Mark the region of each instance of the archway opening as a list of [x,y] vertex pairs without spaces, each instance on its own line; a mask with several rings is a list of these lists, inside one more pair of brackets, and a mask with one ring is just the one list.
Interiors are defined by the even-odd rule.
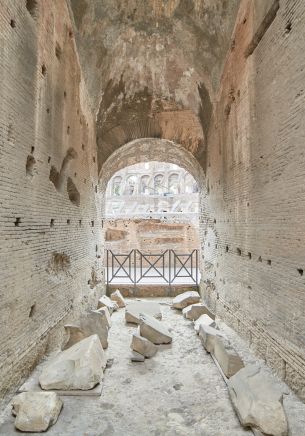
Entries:
[[104,262],[106,284],[110,291],[115,287],[119,287],[125,295],[130,295],[130,289],[141,296],[145,286],[145,296],[176,294],[180,292],[183,285],[191,289],[199,288],[201,275],[202,228],[202,219],[199,223],[199,215],[205,195],[205,184],[203,170],[191,153],[170,141],[150,138],[133,141],[125,145],[112,154],[101,170],[102,211],[104,220],[105,252]]

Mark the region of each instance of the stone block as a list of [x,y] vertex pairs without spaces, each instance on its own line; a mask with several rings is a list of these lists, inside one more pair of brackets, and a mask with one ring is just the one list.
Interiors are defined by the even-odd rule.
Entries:
[[124,299],[120,291],[118,290],[116,290],[116,291],[112,293],[110,297],[112,301],[116,302],[119,308],[122,308],[126,306],[125,300]]
[[106,313],[98,310],[91,310],[85,314],[77,321],[76,325],[66,325],[65,327],[66,331],[69,335],[68,340],[64,348],[66,349],[70,347],[81,340],[94,334],[97,334],[100,339],[102,345],[105,350],[108,346],[108,338],[109,322]]
[[103,370],[106,366],[107,360],[98,335],[93,335],[77,343],[68,349],[61,352],[45,366],[39,378],[39,382],[42,388],[46,390],[54,389],[63,390],[88,390],[92,388],[101,381],[103,374]]
[[244,366],[243,362],[238,354],[227,339],[223,337],[217,335],[214,340],[214,354],[222,370],[227,378],[229,378],[239,371]]
[[174,298],[172,303],[172,307],[178,309],[182,309],[192,304],[198,303],[200,300],[200,296],[198,292],[194,291],[188,291],[181,294],[180,294]]
[[209,315],[205,314],[203,314],[196,320],[194,324],[194,328],[197,334],[199,334],[199,330],[201,325],[213,327],[215,328],[216,326],[214,319],[212,319]]
[[143,362],[145,361],[145,357],[141,354],[137,352],[133,351],[132,352],[130,359],[133,362]]
[[156,345],[146,338],[141,336],[138,333],[134,333],[132,337],[132,341],[131,346],[132,350],[148,358],[153,357],[156,353],[158,349]]
[[187,319],[193,320],[196,321],[201,315],[206,314],[211,318],[215,319],[215,317],[203,303],[199,303],[195,304],[192,304],[186,307],[182,310],[183,316]]
[[119,308],[117,303],[116,302],[111,300],[108,296],[104,295],[98,300],[98,309],[102,307],[107,307],[107,308],[109,311],[110,315]]
[[151,316],[144,314],[140,314],[140,335],[147,339],[155,344],[167,344],[172,342],[172,338],[169,332],[165,326],[159,321]]
[[125,312],[125,318],[126,322],[134,323],[136,324],[140,324],[140,313],[144,313],[149,315],[159,320],[163,319],[162,318],[161,309],[159,304],[158,303],[143,301],[134,301],[136,302],[128,303]]
[[214,354],[215,338],[218,336],[222,336],[219,330],[216,329],[209,325],[207,325],[201,324],[199,328],[199,336],[203,345],[207,352],[212,353]]
[[107,307],[105,306],[98,308],[97,311],[103,315],[103,324],[110,329],[111,325],[111,318],[110,313]]
[[23,392],[15,397],[12,402],[12,413],[16,416],[15,427],[22,432],[41,432],[45,431],[56,422],[62,408],[63,404],[61,400],[55,392]]
[[248,365],[241,370],[229,379],[228,384],[229,393],[234,407],[241,423],[245,427],[252,427],[267,435],[278,436],[287,436],[288,432],[288,427],[287,420],[282,403],[283,393],[270,377],[262,373],[261,369],[254,365]]

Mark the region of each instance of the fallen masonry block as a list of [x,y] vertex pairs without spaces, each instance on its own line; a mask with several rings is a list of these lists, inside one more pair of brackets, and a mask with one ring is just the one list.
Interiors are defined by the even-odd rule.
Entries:
[[104,295],[98,300],[98,309],[102,307],[107,307],[109,311],[110,315],[119,308],[117,303],[116,302],[111,300],[108,296]]
[[103,315],[103,321],[104,325],[108,327],[109,330],[112,324],[111,321],[111,317],[108,308],[105,306],[98,308],[97,311]]
[[141,354],[137,352],[133,351],[132,352],[130,359],[133,362],[143,362],[145,361],[145,357]]
[[132,334],[132,341],[131,346],[132,350],[148,358],[153,357],[156,353],[158,349],[156,345],[146,338],[141,336],[137,333]]
[[67,341],[64,347],[64,349],[70,348],[71,346],[85,338],[84,332],[82,330],[79,325],[71,324],[69,324],[64,326],[67,336]]
[[57,421],[59,415],[63,405],[61,400],[55,392],[23,392],[15,397],[12,402],[12,413],[16,416],[15,427],[22,432],[42,432],[46,430]]
[[140,314],[140,335],[147,339],[155,344],[167,344],[172,342],[172,338],[168,330],[161,322],[149,315],[145,314]]
[[109,322],[105,311],[103,312],[96,310],[92,310],[81,316],[79,320],[75,324],[71,325],[65,325],[65,328],[68,335],[68,340],[64,348],[66,349],[70,347],[81,340],[94,334],[97,334],[99,337],[102,345],[104,349],[108,347],[108,338]]
[[159,304],[154,302],[134,301],[136,302],[128,303],[126,308],[125,311],[125,318],[126,322],[134,323],[136,324],[140,324],[140,313],[144,313],[150,315],[155,318],[161,320],[162,318],[161,309]]
[[188,291],[178,295],[174,298],[172,303],[172,307],[178,309],[182,309],[192,304],[198,303],[200,300],[200,296],[198,292],[194,291]]
[[227,339],[223,337],[217,335],[214,340],[214,355],[226,377],[229,378],[239,371],[244,366],[243,362],[238,354]]
[[287,420],[282,403],[283,393],[272,381],[267,375],[263,374],[260,368],[254,365],[244,367],[228,380],[228,387],[231,400],[241,423],[245,427],[251,427],[258,430],[264,434],[275,436],[286,436],[288,433],[288,427]]
[[187,319],[193,320],[196,321],[201,315],[206,314],[211,318],[215,319],[215,317],[203,303],[196,303],[198,304],[193,304],[186,307],[182,310],[183,316]]
[[215,320],[210,317],[209,315],[205,314],[203,314],[196,320],[194,324],[194,328],[197,334],[199,334],[199,330],[201,325],[203,325],[213,327],[215,328],[216,326]]
[[112,293],[110,297],[112,301],[115,301],[118,305],[119,308],[122,308],[126,306],[125,300],[124,299],[120,291],[118,290],[116,290],[116,291]]
[[103,374],[103,370],[106,366],[107,360],[98,335],[93,335],[80,341],[68,349],[61,352],[45,366],[39,378],[39,382],[42,388],[46,390],[56,389],[61,390],[88,390],[92,388],[101,381]]
[[207,325],[201,324],[199,328],[199,336],[203,345],[207,352],[212,353],[214,354],[215,338],[218,336],[222,336],[221,332],[220,331],[209,325]]

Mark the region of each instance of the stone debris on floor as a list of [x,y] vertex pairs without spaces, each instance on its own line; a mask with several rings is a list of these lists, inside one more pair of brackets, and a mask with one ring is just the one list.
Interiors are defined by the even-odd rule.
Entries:
[[157,346],[152,342],[144,337],[141,336],[139,332],[132,334],[132,341],[131,346],[132,350],[142,355],[147,358],[153,357],[157,352],[158,350]]
[[158,303],[153,302],[149,303],[146,301],[132,301],[127,304],[125,312],[125,319],[127,323],[140,324],[140,313],[144,313],[153,317],[159,320],[163,319],[160,307]]
[[200,296],[198,292],[194,291],[188,291],[178,295],[173,299],[172,303],[172,307],[176,309],[181,309],[181,310],[190,305],[198,303],[200,300]]
[[114,301],[111,300],[108,296],[104,295],[98,300],[98,309],[102,307],[107,307],[107,309],[109,310],[110,316],[115,310],[116,312],[119,308],[118,304]]
[[202,325],[206,326],[215,327],[216,325],[215,320],[210,317],[210,316],[206,314],[202,314],[194,323],[194,330],[195,330],[197,334],[199,334],[200,326]]
[[61,411],[63,403],[56,393],[52,392],[23,392],[14,397],[12,404],[12,414],[16,416],[15,423],[15,428],[22,432],[43,432],[56,422]]
[[90,390],[101,381],[103,373],[107,362],[106,355],[102,347],[99,337],[95,334],[78,342],[68,349],[61,352],[45,366],[39,377],[39,382],[43,390],[51,390],[55,389],[66,390]]
[[[131,311],[137,322],[133,325],[124,323],[124,312],[120,310],[113,315],[107,358],[98,335],[93,335],[81,340],[59,354],[46,365],[39,379],[43,389],[90,389],[100,381],[106,366],[107,370],[103,383],[103,392],[101,398],[83,398],[81,402],[77,397],[65,397],[65,407],[56,425],[49,428],[49,435],[68,435],[83,434],[87,436],[150,434],[172,436],[176,435],[235,436],[252,434],[251,427],[256,435],[263,433],[275,436],[288,436],[288,422],[283,405],[283,389],[279,389],[273,379],[262,372],[260,367],[245,365],[223,330],[223,325],[205,313],[197,321],[202,348],[194,329],[194,323],[182,316],[182,310],[170,310],[175,304],[164,304],[161,315],[160,304],[154,300],[127,302],[126,312]],[[24,397],[18,396],[11,403],[23,406],[13,406],[17,415],[15,427],[23,431],[43,431],[56,421],[62,404],[55,392],[26,392]],[[0,428],[0,435],[15,434],[8,416],[4,425]],[[50,401],[42,400],[40,409],[33,410],[37,394],[50,396]],[[21,413],[23,409],[33,418],[26,430]],[[214,355],[223,371],[228,388],[209,353]],[[290,430],[289,436],[302,436],[294,429]],[[184,305],[185,295],[179,299],[179,305]],[[194,295],[185,299],[193,305]],[[97,423],[95,417],[101,415],[103,419]],[[151,314],[137,312],[144,309]],[[292,397],[287,387],[286,394]],[[102,312],[108,311],[104,305]],[[160,321],[154,315],[165,320]],[[303,414],[305,424],[305,408]]]
[[114,291],[116,292],[111,293],[111,295],[110,297],[112,301],[116,302],[119,308],[124,308],[126,305],[125,301],[120,291],[118,290]]
[[195,321],[202,315],[206,314],[207,315],[211,318],[215,318],[215,317],[207,307],[202,303],[195,303],[197,304],[192,304],[182,309],[182,313],[185,318]]

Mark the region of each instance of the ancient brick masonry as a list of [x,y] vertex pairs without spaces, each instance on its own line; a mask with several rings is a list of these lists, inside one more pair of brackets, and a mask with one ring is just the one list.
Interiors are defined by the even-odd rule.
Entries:
[[75,46],[72,28],[66,4],[60,0],[39,2],[39,12],[36,1],[12,1],[0,0],[0,7],[0,185],[0,256],[1,274],[0,297],[0,363],[1,397],[25,375],[38,360],[48,346],[58,345],[58,337],[63,330],[56,329],[68,315],[70,320],[80,311],[97,300],[98,288],[96,284],[102,280],[99,258],[101,251],[99,203],[94,188],[97,184],[97,171],[94,120],[88,108],[86,94],[82,81]]
[[[204,258],[206,277],[202,288],[206,299],[219,315],[228,321],[248,342],[252,349],[270,365],[301,397],[305,398],[304,310],[305,300],[303,271],[304,267],[304,158],[304,75],[305,59],[303,55],[304,35],[303,21],[305,6],[304,1],[258,2],[242,1],[232,39],[234,43],[228,56],[209,136],[207,171],[206,175],[209,194],[207,198],[205,238]],[[260,39],[257,45],[252,42],[258,28]],[[254,50],[249,56],[249,46]]]

